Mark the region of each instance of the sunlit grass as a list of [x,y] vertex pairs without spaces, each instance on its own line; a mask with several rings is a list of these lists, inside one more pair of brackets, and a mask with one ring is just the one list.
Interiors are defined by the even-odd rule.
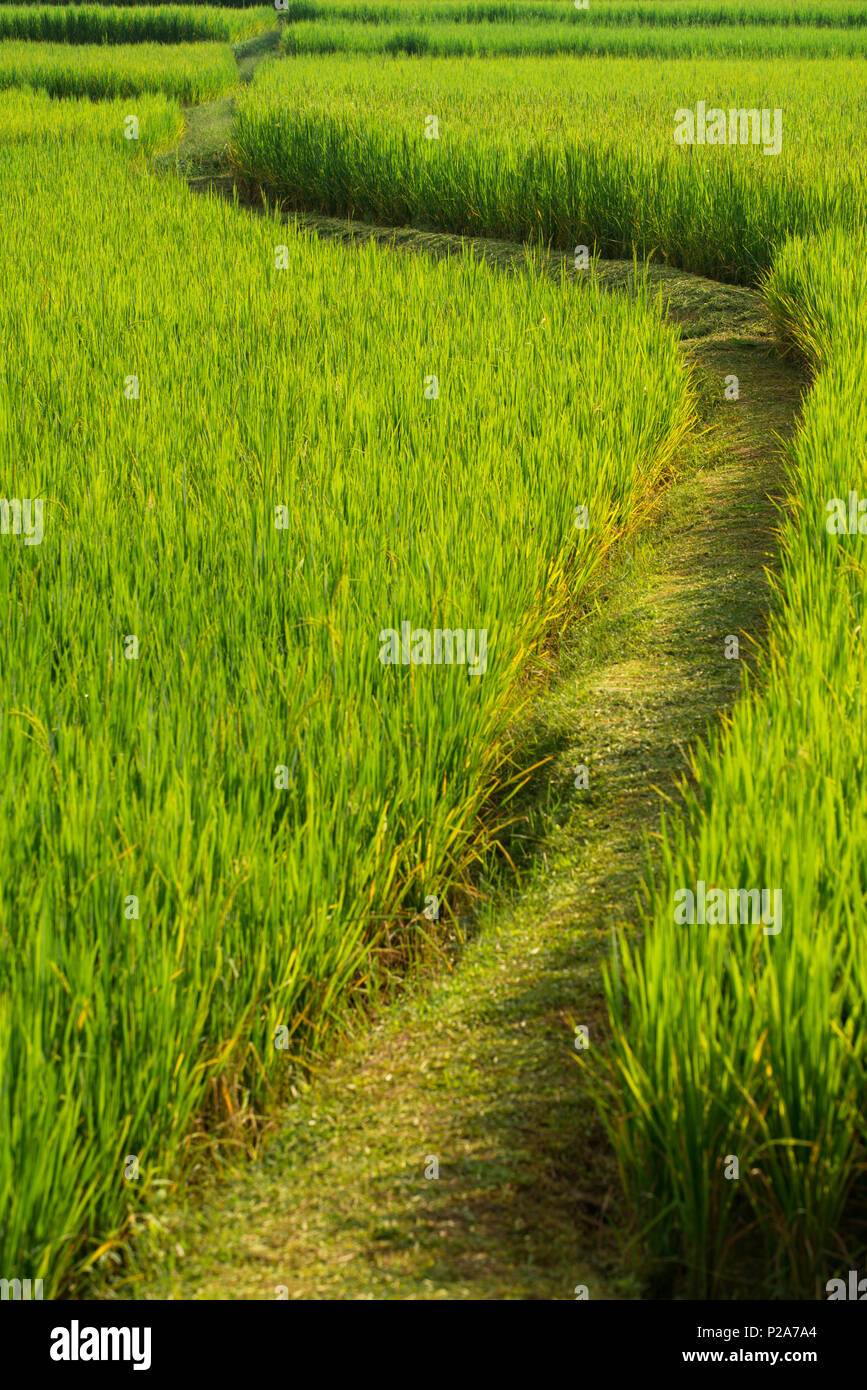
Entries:
[[216,43],[165,45],[146,43],[123,45],[41,43],[8,40],[0,43],[0,89],[26,87],[42,90],[55,97],[122,98],[156,91],[184,102],[200,101],[223,94],[237,84],[237,70],[230,46]]
[[[345,1006],[348,990],[362,1003],[398,956],[408,957],[434,928],[422,915],[427,895],[441,897],[443,924],[455,909],[452,893],[498,832],[489,797],[523,766],[507,734],[540,642],[580,593],[607,547],[635,517],[693,416],[677,342],[640,292],[635,302],[552,283],[541,271],[508,280],[470,258],[442,263],[325,245],[276,221],[240,219],[230,205],[195,198],[176,182],[145,177],[97,142],[80,152],[48,142],[0,148],[4,226],[0,419],[5,495],[46,499],[42,545],[0,537],[0,579],[6,599],[0,684],[4,872],[0,889],[0,1048],[5,1085],[0,1140],[3,1269],[59,1280],[142,1200],[154,1178],[177,1178],[193,1123],[219,1079],[261,1099]],[[463,667],[383,666],[380,631],[407,619],[417,626],[487,630],[488,672],[474,679]],[[124,1182],[125,1156],[139,1155],[141,1181]],[[575,506],[589,506],[590,529],[575,529]],[[274,1049],[279,1024],[289,1029],[288,1051]],[[127,636],[139,637],[139,658],[125,659]],[[288,269],[274,268],[277,244],[286,244]],[[439,377],[439,399],[423,395],[430,374]],[[288,529],[276,529],[276,506],[287,507]]]
[[[861,62],[747,62],[702,60],[658,62],[650,69],[637,61],[554,59],[471,60],[341,57],[269,62],[239,100],[233,136],[233,163],[244,182],[290,204],[397,225],[429,226],[456,233],[545,242],[570,251],[577,243],[595,246],[604,257],[654,256],[690,270],[726,280],[751,282],[770,265],[781,237],[859,218],[867,196],[864,163],[852,158],[867,107]],[[679,146],[674,143],[675,112],[701,101],[782,111],[782,150],[768,157],[759,145]],[[426,120],[437,117],[437,139],[426,139]],[[840,94],[839,104],[827,103],[829,87]]]
[[159,94],[149,94],[138,101],[139,131],[137,140],[127,139],[125,133],[129,106],[124,100],[85,104],[79,100],[59,100],[29,89],[0,92],[0,146],[13,143],[74,142],[79,145],[96,141],[105,143],[130,158],[157,153],[177,141],[183,128],[183,112],[178,104]]
[[[820,241],[787,241],[764,285],[765,299],[785,341],[794,341],[818,372],[792,452],[790,511],[782,532],[782,564],[769,651],[751,691],[736,706],[730,728],[695,754],[687,818],[665,825],[640,948],[622,945],[607,985],[613,1037],[607,1082],[599,1092],[632,1205],[656,1255],[682,1265],[697,1296],[734,1297],[731,1260],[752,1221],[763,1240],[769,1290],[778,1296],[823,1297],[826,1278],[862,1257],[842,1219],[867,1159],[867,1048],[864,1025],[867,955],[863,925],[867,908],[863,620],[867,601],[864,537],[828,535],[827,499],[867,492],[867,416],[861,384],[867,363],[865,236],[838,229]],[[784,909],[780,934],[766,934],[761,927],[676,925],[673,893],[700,880],[710,885],[781,888]],[[739,1158],[739,1180],[723,1176],[728,1155]]]
[[0,4],[0,39],[18,39],[84,44],[90,43],[113,44],[147,41],[165,43],[198,42],[210,40],[234,41],[252,36],[276,25],[274,7],[258,6],[240,10],[214,6],[176,4],[128,6],[92,4]]

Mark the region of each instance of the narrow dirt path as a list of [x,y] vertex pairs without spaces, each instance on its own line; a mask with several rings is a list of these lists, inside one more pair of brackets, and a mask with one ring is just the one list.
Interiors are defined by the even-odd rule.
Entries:
[[[522,871],[493,892],[468,944],[450,968],[440,966],[318,1064],[316,1079],[288,1107],[257,1161],[232,1172],[211,1170],[168,1198],[144,1223],[122,1272],[105,1263],[95,1276],[101,1298],[571,1299],[575,1284],[587,1284],[591,1298],[648,1296],[636,1258],[628,1252],[616,1168],[575,1062],[574,1025],[589,1024],[592,1046],[604,1046],[605,1020],[600,975],[614,923],[631,922],[645,863],[645,841],[658,827],[661,794],[672,798],[685,769],[684,750],[736,700],[750,636],[761,638],[768,602],[765,566],[773,563],[776,506],[784,484],[778,438],[790,435],[803,384],[793,370],[776,360],[755,295],[660,267],[653,270],[684,333],[684,349],[696,367],[704,426],[651,519],[609,565],[591,614],[576,625],[557,656],[556,674],[525,736],[527,764],[549,758],[526,792],[523,821],[512,846]],[[457,238],[305,217],[321,235],[383,240],[412,253],[452,254]],[[478,242],[475,251],[506,269],[520,265],[524,250],[506,243]],[[633,266],[608,262],[597,273],[613,289],[629,288]],[[741,633],[741,661],[725,658],[725,638]],[[724,378],[739,377],[740,399],[724,400]],[[573,787],[579,764],[590,769],[587,791]]]

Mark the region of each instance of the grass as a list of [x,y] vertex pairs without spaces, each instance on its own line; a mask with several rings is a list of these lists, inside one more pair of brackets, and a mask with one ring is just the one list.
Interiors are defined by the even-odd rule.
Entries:
[[[593,0],[592,6],[569,15],[573,27],[588,30],[617,27],[653,27],[674,30],[686,27],[729,26],[818,26],[836,28],[867,26],[867,5],[859,0],[787,0],[783,3],[747,3],[743,0],[655,0]],[[413,0],[288,0],[287,8],[279,13],[289,23],[317,20],[358,24],[461,24],[469,27],[481,24],[564,24],[563,6],[547,0],[437,0],[427,5]]]
[[[856,924],[862,919],[860,537],[820,543],[827,498],[848,496],[860,481],[851,459],[858,455],[864,412],[856,398],[863,350],[855,305],[863,300],[860,207],[843,167],[855,126],[827,118],[820,95],[822,75],[847,83],[855,75],[846,65],[777,65],[760,77],[745,64],[723,70],[698,63],[654,71],[654,95],[641,94],[641,68],[605,63],[581,70],[577,95],[565,88],[580,69],[529,60],[506,113],[506,70],[489,63],[474,69],[472,79],[443,62],[370,69],[361,57],[313,71],[291,66],[296,94],[294,110],[279,112],[273,98],[285,77],[271,66],[238,111],[233,158],[248,180],[297,204],[444,229],[509,229],[564,245],[585,240],[608,251],[621,239],[669,260],[739,280],[762,277],[770,310],[779,324],[784,348],[793,347],[818,373],[794,457],[792,515],[783,532],[783,574],[758,683],[747,687],[730,725],[693,753],[685,813],[664,820],[637,937],[620,937],[607,976],[611,1047],[587,1078],[616,1153],[633,1221],[664,1288],[681,1287],[694,1298],[727,1296],[748,1249],[766,1270],[763,1288],[773,1296],[815,1297],[838,1267],[855,1267],[865,1253],[858,1216],[864,1149],[865,1056],[859,1030],[865,959]],[[780,104],[798,126],[773,177],[759,160],[735,160],[746,151],[678,150],[662,146],[663,123],[675,108],[713,90],[740,104]],[[701,882],[782,891],[787,923],[780,939],[760,928],[686,928],[676,923],[675,893]],[[571,154],[564,136],[586,100],[596,96],[597,127],[617,126],[617,143],[594,136]],[[616,86],[619,123],[598,120],[599,83]],[[811,253],[790,232],[830,229]],[[424,112],[439,112],[439,142],[424,142]],[[730,1155],[739,1157],[741,1177],[736,1183],[723,1174]],[[307,153],[320,147],[320,169]]]
[[[113,11],[121,8],[129,10],[150,10],[156,8],[195,10],[204,12],[229,11],[228,22],[243,25],[244,19],[239,15],[232,15],[231,11],[244,11],[248,17],[261,12],[263,7],[250,3],[250,0],[219,0],[218,5],[212,0],[189,0],[183,5],[178,5],[177,0],[152,0],[145,6],[141,5],[140,0],[107,0],[104,5],[101,0],[92,0],[92,7]],[[38,8],[74,8],[69,5],[69,0],[39,0]],[[20,3],[22,0],[0,0],[0,8],[29,9],[38,7]],[[274,15],[273,5],[265,7],[270,17]]]
[[[259,1162],[238,1164],[237,1131],[226,1131],[218,1172],[203,1170],[174,1190],[161,1189],[135,1221],[133,1240],[102,1257],[81,1296],[126,1299],[571,1299],[576,1282],[588,1284],[591,1299],[646,1297],[652,1269],[640,1258],[618,1198],[616,1160],[575,1069],[574,1024],[589,1022],[593,1048],[604,1046],[607,1020],[599,981],[612,923],[628,915],[645,866],[645,835],[655,827],[660,787],[673,797],[684,766],[683,749],[738,696],[741,664],[724,660],[718,638],[725,629],[761,633],[769,595],[764,570],[774,549],[772,494],[784,485],[776,433],[789,433],[800,388],[797,373],[775,361],[757,297],[662,269],[655,273],[681,327],[699,383],[703,433],[679,461],[679,477],[646,530],[611,557],[587,610],[558,647],[551,686],[520,730],[530,761],[547,759],[520,797],[520,819],[506,841],[520,876],[488,884],[469,945],[451,953],[453,970],[426,971],[402,1000],[381,1013],[373,1030],[352,1028],[314,1061],[315,1075],[259,1137]],[[455,239],[314,220],[321,234],[351,241],[392,237],[404,254],[455,255]],[[520,247],[480,242],[473,250],[504,273],[522,266]],[[623,293],[633,280],[631,264],[600,265],[603,283]],[[738,370],[745,389],[738,403],[723,400],[723,378]],[[747,1270],[738,1296],[764,1290],[754,1268]],[[574,791],[575,765],[590,768],[589,790]],[[439,1180],[425,1179],[427,1158],[439,1156]]]
[[[7,839],[0,919],[5,936],[0,1015],[6,1118],[0,1129],[3,1267],[58,1287],[157,1183],[178,1171],[198,1119],[281,1089],[297,1062],[351,1002],[360,1008],[431,932],[421,912],[429,892],[442,898],[444,923],[460,910],[457,892],[509,816],[508,797],[526,763],[508,739],[509,720],[531,694],[538,650],[624,528],[633,524],[692,419],[691,399],[675,336],[651,311],[647,293],[615,300],[593,290],[568,294],[538,269],[510,284],[470,258],[433,266],[371,248],[354,255],[268,219],[242,223],[230,205],[196,199],[175,181],[146,176],[106,148],[2,146],[7,260],[1,322],[7,343],[0,410],[8,496],[45,499],[45,536],[38,547],[4,536],[0,553],[6,607],[0,726]],[[419,625],[488,631],[488,672],[474,681],[462,667],[384,667],[381,632],[406,618]],[[50,283],[34,297],[46,244],[59,248]],[[124,1181],[124,1159],[140,1156],[142,1189]],[[588,505],[591,529],[575,530],[577,505]],[[423,395],[428,374],[439,376],[439,399]],[[286,269],[275,268],[275,245],[286,245]],[[285,1024],[289,1049],[274,1046]]]
[[[250,194],[262,189],[271,200],[321,213],[461,234],[546,243],[565,250],[584,243],[606,258],[653,257],[700,274],[737,283],[752,283],[771,263],[776,248],[788,233],[811,233],[838,221],[857,226],[866,195],[863,168],[849,158],[865,105],[860,63],[692,61],[654,63],[652,84],[643,64],[633,60],[513,59],[460,60],[396,58],[385,65],[377,58],[356,55],[266,62],[238,103],[231,153],[235,174]],[[783,137],[780,155],[768,158],[759,146],[679,146],[674,143],[675,110],[694,107],[698,100],[741,108],[781,108]],[[827,107],[828,85],[842,94],[840,107]],[[438,121],[436,140],[425,137],[430,116]]]
[[0,5],[0,39],[60,42],[70,44],[122,44],[140,42],[171,44],[209,41],[235,42],[255,35],[273,26],[275,13],[272,7],[260,6],[243,10],[184,5],[143,5],[135,7],[93,4],[79,5],[31,4],[13,5]]
[[8,40],[0,43],[0,89],[28,87],[46,92],[49,96],[87,98],[94,100],[135,97],[157,91],[184,103],[203,100],[233,89],[238,77],[230,46],[216,43],[180,44],[168,48],[159,44],[143,43],[116,46],[37,43]]
[[461,55],[492,56],[568,54],[598,58],[604,55],[634,59],[709,56],[749,58],[783,57],[820,58],[862,58],[867,52],[867,33],[861,25],[845,28],[798,28],[790,24],[747,27],[715,25],[676,28],[611,26],[576,23],[573,18],[559,24],[541,22],[437,23],[433,10],[426,16],[389,24],[363,24],[329,19],[295,22],[287,26],[282,40],[284,51],[289,55],[345,53],[405,54],[448,57]]
[[184,116],[178,104],[159,94],[151,94],[143,98],[137,105],[139,126],[137,140],[126,139],[128,107],[125,102],[86,103],[75,101],[57,101],[40,92],[26,89],[5,91],[0,94],[0,146],[8,146],[16,143],[30,147],[44,143],[68,145],[101,142],[129,159],[160,154],[176,144],[184,128]]
[[[25,90],[39,138],[27,142],[11,102],[0,150],[8,230],[1,416],[11,495],[47,497],[47,536],[37,549],[0,539],[7,612],[0,729],[7,817],[0,1037],[8,1086],[0,1142],[4,1266],[59,1291],[181,1176],[220,1119],[234,1123],[297,1082],[300,1070],[432,944],[421,904],[435,890],[457,940],[497,845],[520,865],[523,786],[538,752],[524,718],[565,626],[618,540],[640,523],[693,418],[675,337],[655,316],[646,286],[614,299],[533,259],[507,280],[473,259],[398,262],[372,244],[350,254],[268,216],[242,225],[230,204],[199,202],[130,166],[105,110],[75,151],[65,108]],[[691,754],[689,782],[662,823],[637,926],[622,894],[636,879],[638,809],[624,810],[629,872],[613,879],[605,913],[633,925],[618,934],[596,1014],[606,1041],[590,1058],[576,1109],[595,1096],[637,1231],[663,1295],[728,1296],[755,1259],[763,1295],[814,1295],[828,1272],[862,1259],[865,1083],[861,722],[863,573],[860,536],[829,536],[825,506],[861,483],[852,461],[864,450],[862,169],[846,166],[864,105],[856,63],[655,63],[653,91],[636,62],[377,63],[272,63],[238,102],[231,155],[247,189],[292,205],[422,225],[430,246],[451,230],[651,255],[733,281],[760,282],[784,349],[808,363],[816,379],[793,452],[792,489],[768,645],[728,724]],[[182,100],[228,92],[227,50],[77,49],[78,63],[31,44],[3,45],[8,81],[103,96],[156,89]],[[672,111],[700,99],[783,108],[787,141],[777,161],[754,149],[676,149]],[[380,665],[381,630],[404,618],[491,631],[484,685],[457,671]],[[680,927],[671,914],[675,893],[698,881],[783,890],[784,934]],[[588,944],[546,957],[539,1003],[562,1017],[569,974],[596,968]],[[563,1095],[556,1050],[538,1036],[528,1069],[506,1070],[507,1114],[537,1067]],[[489,1212],[492,1194],[471,1183],[480,1129],[467,1112],[461,1163],[447,1184]],[[724,663],[710,631],[686,623],[693,684]],[[559,1194],[574,1180],[565,1140],[575,1109],[551,1133]],[[716,611],[736,614],[736,583],[722,548]],[[156,106],[149,148],[161,148],[178,114]],[[647,682],[643,666],[602,687],[617,699]],[[562,1269],[577,1248],[558,1224],[547,1229]],[[46,244],[60,247],[52,281],[34,298]],[[456,995],[455,1034],[466,1046],[476,1019]],[[512,1248],[483,1288],[508,1290]],[[365,1238],[390,1241],[401,1216],[387,1215]],[[593,518],[589,535],[571,524],[578,496]],[[420,1243],[442,1230],[439,1207],[425,1215]],[[142,1163],[141,1186],[123,1181],[129,1153]],[[442,119],[438,142],[422,137],[431,110]],[[532,1144],[518,1155],[525,1176],[541,1154]],[[736,1185],[721,1173],[731,1153],[742,1162]],[[508,960],[530,946],[524,921]],[[828,84],[849,102],[829,114]],[[465,1262],[445,1282],[469,1288]],[[440,395],[422,395],[434,362]],[[481,969],[495,999],[505,979]],[[81,205],[87,180],[104,195]]]
[[[603,16],[606,24],[670,26],[731,24],[746,25],[788,24],[838,27],[867,25],[867,5],[861,0],[759,0],[756,4],[741,0],[612,0],[593,0],[592,10],[574,14],[575,23],[593,23],[596,15]],[[389,22],[422,13],[437,22],[440,18],[469,23],[500,21],[560,19],[561,7],[552,0],[473,0],[436,0],[422,8],[417,0],[288,0],[287,9],[279,12],[285,19],[340,17],[359,22]],[[222,0],[217,8],[212,0],[193,0],[184,8],[236,10],[252,9],[248,0]],[[139,0],[106,0],[106,8],[139,8]],[[177,0],[151,0],[151,5],[177,8]],[[0,0],[0,5],[21,8],[21,0]],[[56,8],[65,6],[69,0],[44,0]]]
[[[694,752],[686,816],[663,825],[659,863],[651,875],[640,949],[624,946],[607,979],[611,1019],[610,1092],[599,1091],[630,1198],[656,1257],[690,1269],[693,1293],[715,1295],[750,1226],[762,1233],[769,1288],[818,1298],[828,1277],[863,1260],[867,1242],[863,1218],[867,1060],[862,1019],[867,981],[867,958],[861,926],[865,910],[862,680],[865,573],[862,536],[828,535],[826,502],[860,487],[867,420],[859,387],[867,348],[860,308],[865,289],[863,234],[836,229],[819,243],[786,242],[763,290],[784,342],[794,342],[816,374],[792,454],[790,512],[782,532],[782,565],[768,650],[727,728]],[[677,926],[673,911],[676,891],[700,880],[712,885],[772,886],[781,890],[784,912],[778,936],[750,927]],[[739,1156],[741,1180],[727,1183],[722,1171],[727,1154]]]

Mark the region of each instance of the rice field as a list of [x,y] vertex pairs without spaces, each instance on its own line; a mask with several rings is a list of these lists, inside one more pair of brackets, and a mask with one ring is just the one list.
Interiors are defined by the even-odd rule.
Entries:
[[[652,87],[633,60],[510,59],[477,61],[397,58],[385,65],[375,57],[346,54],[325,64],[314,58],[263,64],[253,85],[238,100],[231,155],[238,178],[273,200],[390,224],[429,226],[446,232],[539,242],[568,250],[578,244],[593,245],[605,257],[657,256],[688,271],[748,284],[770,265],[784,235],[809,233],[839,221],[856,222],[867,197],[864,165],[848,157],[867,107],[861,63],[696,61],[655,63]],[[674,144],[675,111],[694,107],[700,93],[709,106],[780,109],[782,139],[779,154],[767,157],[761,144],[741,146],[735,159],[722,159],[719,147]],[[427,118],[436,118],[437,139],[426,138]],[[832,86],[841,102],[830,109],[824,93]]]
[[[518,734],[556,668],[558,643],[654,507],[697,438],[697,385],[677,330],[640,269],[631,295],[601,289],[594,258],[649,261],[758,291],[782,352],[803,363],[809,385],[792,447],[769,634],[732,714],[690,752],[690,786],[649,847],[639,929],[617,928],[598,995],[609,1035],[575,1075],[598,1109],[641,1251],[697,1299],[729,1298],[744,1234],[763,1249],[765,1297],[812,1296],[863,1209],[867,1087],[862,621],[867,597],[862,532],[828,530],[828,501],[861,490],[867,445],[863,124],[867,5],[858,1],[596,0],[587,12],[545,1],[290,0],[285,10],[226,5],[12,5],[0,0],[0,266],[3,660],[0,664],[0,1077],[0,1265],[60,1296],[213,1141],[218,1120],[278,1105],[320,1050],[464,930],[532,768]],[[519,273],[507,275],[469,252],[443,259],[319,237],[295,212],[524,245]],[[784,904],[783,927],[724,933],[683,925],[671,905],[696,885],[772,885]],[[157,162],[196,126],[190,105],[204,103],[202,121],[224,117],[235,199],[200,196]],[[780,134],[731,147],[675,141],[678,112],[715,108],[780,113]],[[245,86],[231,45],[269,33],[276,45]],[[550,273],[551,249],[592,258],[585,278]],[[726,1184],[721,1170],[735,1152],[746,1181]],[[134,1154],[143,1180],[125,1181]]]
[[[747,3],[743,0],[593,0],[592,9],[575,10],[569,16],[575,28],[615,27],[676,29],[715,26],[738,26],[748,29],[764,26],[847,28],[867,26],[867,7],[862,0],[790,0],[785,3]],[[336,20],[356,24],[386,24],[409,22],[415,24],[459,23],[465,25],[535,23],[563,24],[565,10],[574,10],[554,0],[433,0],[428,5],[419,0],[286,0],[286,7],[278,12],[287,22]]]
[[289,55],[346,53],[453,57],[461,55],[486,56],[551,55],[692,58],[703,55],[752,59],[780,56],[841,58],[864,56],[867,10],[861,3],[761,5],[733,3],[653,3],[649,0],[594,0],[583,9],[551,0],[507,0],[503,3],[468,3],[464,0],[443,0],[427,5],[414,0],[285,0],[283,48]]
[[148,43],[114,46],[53,44],[11,40],[0,43],[0,89],[29,88],[43,91],[50,96],[88,98],[94,101],[127,97],[157,92],[184,103],[209,100],[229,91],[237,82],[237,71],[230,46],[216,43],[180,44],[169,47]]
[[[814,1298],[817,1256],[862,1206],[867,1104],[865,893],[864,656],[860,635],[867,597],[863,536],[828,534],[826,500],[863,490],[867,419],[860,383],[866,363],[864,234],[836,228],[816,244],[786,241],[762,287],[782,340],[796,345],[817,373],[792,456],[792,512],[783,532],[777,611],[758,687],[737,705],[730,729],[694,754],[695,791],[690,796],[689,819],[664,828],[660,869],[653,875],[641,949],[622,943],[607,984],[615,1040],[608,1091],[601,1094],[633,1203],[646,1211],[648,1191],[654,1194],[653,1248],[661,1260],[686,1260],[696,1296],[722,1296],[734,1229],[732,1207],[745,1194],[753,1219],[766,1238],[769,1289],[778,1297],[794,1286]],[[674,923],[671,905],[680,886],[700,881],[713,884],[773,884],[785,905],[785,934],[689,932]],[[737,1188],[721,1179],[726,1153],[735,1151],[751,1180]]]
[[159,94],[150,94],[137,104],[136,117],[138,123],[136,140],[127,138],[129,108],[124,101],[106,101],[90,105],[85,111],[78,102],[53,100],[44,92],[23,89],[3,91],[0,95],[0,144],[3,148],[17,144],[33,148],[45,144],[58,145],[102,143],[126,160],[158,154],[176,143],[183,129],[183,115],[179,104]]
[[432,16],[427,23],[366,24],[298,21],[287,27],[281,44],[288,55],[347,53],[404,54],[419,56],[506,56],[566,54],[591,57],[668,58],[701,54],[753,59],[783,56],[810,58],[863,58],[867,52],[867,30],[861,27],[802,30],[789,26],[761,26],[747,30],[722,25],[668,30],[652,26],[637,29],[568,23],[437,23]]
[[274,25],[274,9],[264,6],[241,10],[233,10],[215,6],[144,5],[135,7],[110,5],[0,4],[0,38],[71,44],[123,44],[141,42],[172,44],[214,41],[233,42],[256,35]]
[[[425,928],[425,895],[446,896],[496,829],[478,816],[490,789],[515,774],[505,723],[537,645],[635,513],[691,421],[690,391],[673,332],[638,301],[567,297],[538,272],[512,285],[471,260],[432,267],[375,250],[356,256],[270,223],[242,225],[229,205],[200,204],[184,189],[143,175],[100,146],[80,157],[63,148],[2,143],[7,339],[16,326],[0,386],[3,455],[16,461],[6,486],[18,496],[46,498],[43,543],[0,550],[8,608],[2,701],[6,812],[18,829],[4,877],[2,915],[13,944],[4,958],[2,1034],[10,1122],[0,1142],[3,1193],[47,1146],[56,1162],[19,1193],[3,1238],[6,1263],[25,1250],[35,1275],[58,1280],[77,1251],[70,1231],[112,1228],[123,1212],[122,1156],[135,1151],[155,1176],[175,1159],[215,1075],[238,1071],[246,1085],[267,1086],[287,1061],[272,1045],[276,1027],[289,1026],[293,1050],[323,1030],[347,989],[375,969],[377,949],[410,950]],[[412,626],[488,633],[480,669],[383,665],[381,631]],[[47,244],[60,248],[44,302],[29,290]],[[85,168],[105,194],[81,208]],[[635,370],[626,378],[617,366],[628,346]],[[590,528],[575,529],[577,506],[588,507]],[[275,269],[275,245],[286,241],[286,268]]]

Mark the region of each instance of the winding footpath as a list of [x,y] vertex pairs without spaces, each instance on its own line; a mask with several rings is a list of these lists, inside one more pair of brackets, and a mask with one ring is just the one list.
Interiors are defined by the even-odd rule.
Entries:
[[[665,1289],[648,1290],[625,1225],[616,1166],[576,1065],[574,1026],[589,1025],[592,1046],[603,1047],[606,1023],[601,978],[613,924],[630,924],[664,797],[676,801],[688,749],[737,699],[751,637],[761,640],[768,603],[766,567],[773,564],[776,505],[785,488],[781,441],[790,437],[804,382],[776,357],[757,295],[662,267],[651,270],[683,332],[683,348],[696,371],[703,425],[650,516],[610,561],[588,612],[570,631],[525,739],[527,765],[547,758],[524,795],[518,872],[493,887],[463,946],[430,966],[370,1023],[336,1041],[289,1106],[263,1127],[255,1158],[227,1144],[240,1157],[191,1175],[143,1221],[122,1265],[103,1259],[85,1296],[111,1298],[571,1299],[581,1283],[592,1298],[666,1296]],[[185,164],[194,188],[226,187],[219,166],[227,104],[193,117]],[[354,241],[374,237],[410,254],[453,254],[461,241],[432,233],[367,227],[312,216],[303,220],[323,235]],[[519,267],[525,251],[508,243],[476,242],[474,250],[505,270]],[[598,275],[615,293],[629,287],[632,264],[602,263]],[[741,633],[741,660],[725,659],[725,637]],[[724,378],[739,377],[739,400],[724,400]],[[575,790],[575,768],[589,768],[588,790]]]

